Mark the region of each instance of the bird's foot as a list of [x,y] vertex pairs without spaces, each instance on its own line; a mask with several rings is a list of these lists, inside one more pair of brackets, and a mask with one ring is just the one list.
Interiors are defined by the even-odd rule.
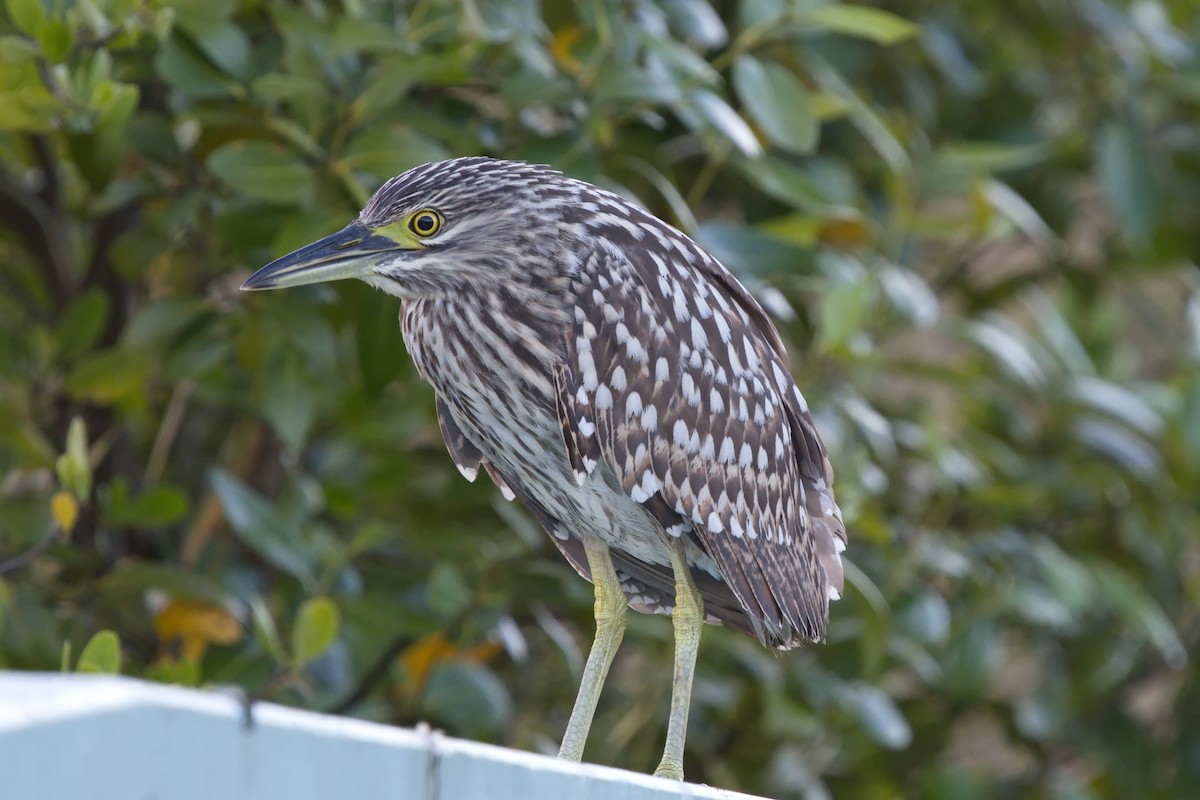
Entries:
[[664,758],[662,762],[659,764],[654,773],[655,776],[673,780],[678,780],[682,781],[684,777],[682,762]]

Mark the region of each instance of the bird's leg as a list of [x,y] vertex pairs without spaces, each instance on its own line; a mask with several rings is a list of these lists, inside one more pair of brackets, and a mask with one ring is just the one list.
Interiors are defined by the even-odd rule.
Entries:
[[671,547],[671,559],[676,586],[675,606],[672,613],[675,641],[675,651],[671,703],[666,742],[662,759],[654,774],[661,777],[683,780],[683,755],[694,672],[704,618],[703,601],[695,584],[681,542],[678,547]]
[[585,666],[578,695],[560,747],[559,758],[574,761],[580,761],[600,694],[609,669],[624,633],[627,601],[615,571],[607,545],[601,542],[585,540],[584,544],[595,592],[596,635]]

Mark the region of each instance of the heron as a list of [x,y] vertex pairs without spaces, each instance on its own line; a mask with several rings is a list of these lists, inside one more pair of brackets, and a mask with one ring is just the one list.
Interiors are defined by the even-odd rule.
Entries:
[[561,758],[580,761],[601,690],[624,633],[626,609],[672,617],[675,661],[666,739],[656,775],[682,780],[685,734],[701,629],[704,623],[728,625],[779,651],[825,638],[830,602],[843,592],[842,560],[848,536],[833,493],[833,469],[806,402],[794,380],[778,330],[753,296],[719,260],[683,233],[622,196],[541,165],[468,156],[419,166],[385,182],[349,226],[258,269],[241,288],[258,291],[355,277],[399,299],[403,341],[421,377],[433,387],[439,428],[458,471],[473,482],[482,468],[508,500],[518,499],[541,524],[571,566],[594,586],[596,632],[559,752]]

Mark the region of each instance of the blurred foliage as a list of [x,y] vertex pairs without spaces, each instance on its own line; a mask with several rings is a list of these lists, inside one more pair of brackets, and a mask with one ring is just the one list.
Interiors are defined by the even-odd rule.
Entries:
[[[69,647],[90,641],[79,666],[189,684],[236,683],[256,697],[408,725],[425,718],[455,734],[551,752],[564,725],[591,630],[590,593],[526,514],[485,484],[460,481],[437,435],[431,396],[404,355],[394,301],[357,283],[243,297],[235,289],[253,267],[343,225],[383,179],[426,160],[480,153],[544,162],[625,193],[692,234],[740,274],[778,319],[833,456],[851,539],[847,597],[833,607],[829,642],[780,657],[725,629],[706,630],[689,737],[689,778],[779,797],[1193,797],[1200,786],[1200,680],[1188,660],[1200,641],[1200,275],[1200,14],[1191,0],[1016,0],[1010,3],[888,2],[877,7],[813,0],[482,2],[5,0],[0,48],[0,560],[0,667],[51,670],[69,666]],[[660,754],[669,688],[671,637],[668,620],[635,615],[596,719],[588,759],[647,771]]]

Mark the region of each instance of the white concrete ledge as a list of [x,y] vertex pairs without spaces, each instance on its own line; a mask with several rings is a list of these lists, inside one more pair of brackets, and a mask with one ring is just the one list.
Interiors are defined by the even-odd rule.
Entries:
[[181,689],[124,678],[8,672],[0,674],[0,796],[7,800],[342,800],[357,798],[408,800],[670,800],[755,800],[746,795],[594,765],[565,763],[553,758],[421,732],[264,704],[253,705],[253,727],[244,726],[242,702],[229,694]]

